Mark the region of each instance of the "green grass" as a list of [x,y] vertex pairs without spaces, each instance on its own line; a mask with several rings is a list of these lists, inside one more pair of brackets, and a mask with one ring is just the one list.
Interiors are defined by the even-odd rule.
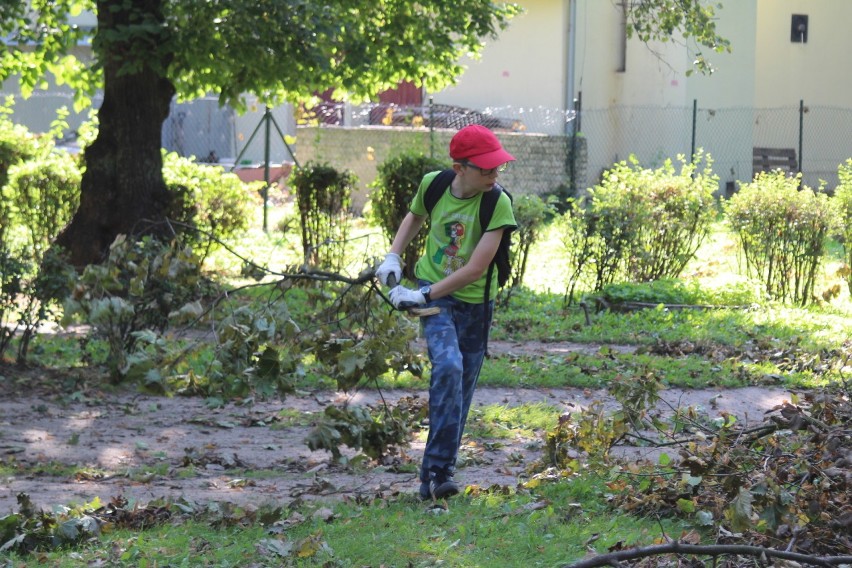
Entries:
[[534,356],[514,357],[496,357],[484,368],[479,385],[489,386],[537,388],[604,388],[615,376],[643,376],[651,372],[669,386],[687,388],[714,386],[736,387],[744,385],[743,379],[732,375],[732,368],[737,365],[728,361],[714,362],[698,356],[669,357],[652,355],[645,353],[627,354],[619,353],[603,348],[602,353],[594,354],[573,353],[565,356],[538,357]]
[[[758,385],[817,388],[842,379],[837,363],[849,349],[851,303],[847,285],[836,276],[841,249],[833,243],[816,294],[840,283],[841,295],[818,305],[794,307],[764,301],[742,308],[745,299],[759,297],[740,274],[732,239],[721,224],[686,270],[682,284],[614,290],[645,302],[671,301],[733,306],[721,309],[666,309],[662,306],[620,314],[564,303],[564,269],[558,241],[551,230],[534,248],[525,287],[513,293],[508,304],[497,309],[492,339],[519,342],[575,342],[589,347],[572,353],[513,354],[493,353],[483,367],[479,386],[514,388],[605,388],[613,379],[654,376],[669,387],[696,388]],[[274,522],[251,520],[234,524],[196,514],[142,530],[111,530],[73,550],[44,552],[38,556],[40,563],[58,567],[88,565],[145,566],[245,566],[247,557],[257,566],[297,565],[302,566],[555,566],[582,558],[591,549],[604,553],[609,547],[651,544],[665,534],[674,538],[695,527],[689,518],[648,519],[608,509],[606,479],[586,473],[526,490],[474,491],[451,501],[448,509],[434,509],[409,495],[373,501],[352,500],[295,504]],[[494,439],[534,438],[554,426],[561,411],[546,404],[504,405],[473,408],[466,437]],[[269,234],[255,227],[233,248],[246,258],[259,259],[272,270],[283,271],[301,261],[298,234],[275,229],[287,210],[272,210]],[[79,367],[82,360],[101,361],[106,352],[101,342],[91,341],[84,352],[76,339],[44,335],[32,341],[32,362],[60,369]],[[353,226],[352,260],[346,271],[356,275],[370,258],[380,257],[387,245],[377,229],[358,221]],[[428,389],[428,367],[424,378],[407,372],[384,374],[364,388]],[[218,250],[208,263],[223,281],[241,285],[239,259]],[[285,298],[295,319],[310,326],[315,307],[302,289],[289,290]],[[333,381],[308,363],[296,387],[305,390],[334,388]],[[270,429],[311,425],[315,415],[282,409]],[[27,469],[33,475],[74,476],[76,468],[49,463]],[[152,470],[125,472],[136,482],[167,473],[159,467]],[[271,291],[257,287],[242,295],[240,302],[265,299]],[[244,479],[262,479],[268,472],[231,471]],[[21,474],[11,462],[0,464],[1,476]],[[2,560],[21,567],[31,560],[10,555]],[[176,476],[195,476],[195,467],[178,469]],[[326,506],[332,513],[314,514]],[[631,347],[624,351],[607,345]]]
[[[300,526],[290,535],[296,540],[314,535],[327,544],[308,565],[321,565],[323,561],[336,561],[338,566],[389,565],[433,566],[437,564],[464,567],[493,566],[556,566],[582,557],[587,553],[585,542],[602,551],[619,541],[651,543],[661,528],[655,521],[638,519],[628,523],[621,523],[593,505],[595,499],[604,499],[600,486],[575,488],[571,485],[586,485],[582,480],[546,488],[536,495],[510,495],[490,494],[454,500],[448,509],[424,510],[424,506],[412,499],[382,507],[361,508],[355,511],[350,507],[335,510],[341,518],[328,524],[313,523]],[[666,522],[665,527],[678,534],[681,530]]]
[[[217,510],[140,531],[108,530],[96,541],[70,551],[55,551],[39,554],[40,564],[62,568],[106,563],[115,566],[215,566],[220,567],[255,566],[415,566],[500,567],[556,566],[583,558],[591,549],[602,553],[612,546],[651,545],[663,532],[674,537],[691,527],[689,520],[613,516],[606,508],[607,489],[603,478],[578,476],[561,482],[541,484],[534,492],[476,491],[452,500],[448,507],[434,506],[409,496],[379,502],[308,505],[274,523],[232,527],[217,521]],[[24,561],[13,554],[7,559],[13,563]]]
[[513,294],[509,306],[498,308],[492,338],[516,341],[567,341],[583,343],[638,345],[685,340],[738,347],[760,338],[779,343],[794,342],[812,350],[839,348],[848,337],[850,310],[834,305],[806,307],[795,307],[771,304],[743,309],[692,309],[670,310],[662,306],[625,313],[589,310],[590,326],[586,322],[583,310],[578,306],[563,307],[560,295],[535,293],[529,289]]
[[472,438],[484,438],[503,439],[519,437],[528,438],[534,438],[539,433],[553,427],[562,411],[559,407],[538,403],[513,406],[505,405],[491,405],[472,408],[470,412],[466,429],[466,436]]
[[[78,466],[50,461],[41,463],[26,465],[26,475],[57,477],[73,478],[78,473],[82,471]],[[9,460],[0,463],[0,476],[12,476],[21,474],[21,466],[13,461]]]
[[[557,232],[549,226],[542,240],[534,245],[523,288],[513,291],[507,305],[498,306],[491,338],[513,341],[570,342],[595,345],[610,344],[649,347],[689,343],[701,346],[703,353],[726,351],[733,357],[739,352],[777,350],[815,353],[841,349],[850,334],[849,318],[852,308],[847,285],[836,275],[841,249],[833,242],[817,291],[840,284],[841,295],[827,302],[802,308],[768,302],[746,303],[760,294],[756,286],[740,275],[735,243],[721,221],[686,270],[683,280],[646,285],[624,284],[608,288],[607,294],[622,295],[641,301],[727,305],[731,308],[670,310],[660,307],[624,313],[596,311],[594,302],[588,301],[585,311],[579,304],[566,305],[564,295],[565,264]],[[753,378],[760,382],[764,375],[782,375],[785,385],[821,385],[838,378],[832,371],[816,377],[772,368],[749,370],[749,363],[715,365],[688,358],[669,362],[643,357],[641,349],[636,355],[619,355],[615,366],[608,361],[609,354],[556,358],[544,353],[541,357],[511,359],[496,357],[484,367],[481,384],[493,386],[557,387],[561,386],[604,387],[615,371],[642,372],[645,368],[661,374],[662,379],[673,386],[737,386]],[[286,233],[278,229],[280,220],[294,215],[292,206],[270,208],[269,233],[254,225],[232,249],[277,271],[288,270],[302,261],[298,234],[292,226]],[[79,365],[84,360],[102,363],[108,353],[102,340],[89,341],[84,350],[76,339],[45,335],[37,336],[29,349],[32,363],[67,369]],[[388,244],[380,230],[357,218],[352,225],[348,273],[357,275],[371,259],[379,258]],[[315,326],[317,300],[300,287],[289,289],[283,298],[294,319],[307,332]],[[219,279],[232,285],[244,283],[239,274],[240,261],[222,248],[209,257],[208,268],[216,271]],[[368,387],[422,389],[428,377],[428,364],[425,379],[404,371],[376,377]],[[308,361],[295,386],[302,389],[335,388],[333,381]],[[203,378],[211,357],[202,350],[173,370],[174,374],[192,372]],[[251,288],[235,296],[234,302],[266,301],[275,296],[271,288]],[[663,358],[672,359],[670,351]]]

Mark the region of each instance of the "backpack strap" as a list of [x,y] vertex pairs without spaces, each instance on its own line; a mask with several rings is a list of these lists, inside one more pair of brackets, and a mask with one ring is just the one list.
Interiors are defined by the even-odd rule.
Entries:
[[496,207],[503,189],[499,184],[495,184],[491,190],[483,194],[480,204],[479,212],[479,216],[481,231],[484,233],[487,229]]
[[[495,183],[492,189],[488,192],[483,194],[480,204],[479,214],[481,230],[485,234],[501,195],[504,191],[511,201],[511,195],[501,186]],[[492,315],[489,304],[491,286],[494,270],[497,264],[497,257],[500,253],[498,250],[487,269],[483,301],[484,315],[484,323],[483,338],[485,346],[486,357],[488,354],[488,338],[490,330],[488,323],[491,315]],[[503,240],[508,238],[508,233],[504,232]],[[503,246],[502,240],[500,245]]]
[[[500,185],[495,183],[492,189],[488,192],[483,194],[479,209],[480,224],[483,234],[487,229],[502,193],[505,193],[511,202],[513,201],[512,196],[507,190]],[[515,229],[508,229],[510,232]]]
[[456,175],[454,169],[446,169],[438,173],[427,188],[424,197],[424,204],[428,214],[430,215],[435,206],[446,190],[451,184]]
[[[501,193],[505,193],[512,202],[512,195],[497,183],[491,190],[483,195],[480,205],[479,214],[482,233],[484,234],[487,229],[500,198]],[[488,273],[488,281],[486,286],[490,286],[490,280],[493,273],[493,268],[497,265],[498,257],[500,253],[499,249],[489,266]],[[503,241],[501,241],[501,247],[508,245],[509,235],[513,229],[507,228],[503,235]],[[486,298],[488,295],[488,288],[486,288]],[[503,285],[502,274],[500,284]]]
[[[489,192],[483,194],[480,204],[479,213],[479,219],[481,230],[484,236],[502,192],[502,187],[496,184]],[[487,320],[489,314],[488,309],[488,304],[493,274],[496,264],[496,252],[495,256],[489,264],[486,275],[484,298],[485,316]],[[486,323],[486,330],[488,329]]]

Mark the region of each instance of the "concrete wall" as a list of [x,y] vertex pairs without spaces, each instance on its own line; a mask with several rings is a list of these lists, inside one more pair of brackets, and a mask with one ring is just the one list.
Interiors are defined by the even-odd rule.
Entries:
[[[456,131],[450,130],[401,129],[395,128],[298,127],[295,150],[296,158],[301,166],[310,161],[326,163],[340,170],[348,169],[359,178],[359,189],[353,200],[353,207],[360,212],[368,198],[370,186],[375,180],[378,166],[390,157],[406,151],[419,152],[446,160],[448,167],[451,162],[448,155],[449,140]],[[509,170],[500,175],[499,181],[514,195],[547,193],[556,191],[562,186],[570,186],[570,166],[571,138],[562,136],[532,135],[498,132],[497,135],[506,150],[516,157]],[[575,169],[578,187],[585,187],[584,155],[581,147]]]

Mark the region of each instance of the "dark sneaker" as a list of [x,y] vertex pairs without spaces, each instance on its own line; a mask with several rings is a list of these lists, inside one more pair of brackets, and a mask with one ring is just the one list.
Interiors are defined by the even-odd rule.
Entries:
[[[429,482],[429,491],[433,499],[441,499],[453,496],[459,493],[459,488],[458,484],[454,482],[452,477],[433,477]],[[421,489],[421,496],[422,494],[422,487]]]

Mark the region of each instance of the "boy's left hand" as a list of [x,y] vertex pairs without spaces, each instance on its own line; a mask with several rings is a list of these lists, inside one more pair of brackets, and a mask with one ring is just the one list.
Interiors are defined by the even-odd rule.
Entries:
[[397,286],[389,292],[389,299],[397,309],[404,309],[409,307],[422,305],[426,303],[424,295],[418,290],[414,290],[401,286]]

